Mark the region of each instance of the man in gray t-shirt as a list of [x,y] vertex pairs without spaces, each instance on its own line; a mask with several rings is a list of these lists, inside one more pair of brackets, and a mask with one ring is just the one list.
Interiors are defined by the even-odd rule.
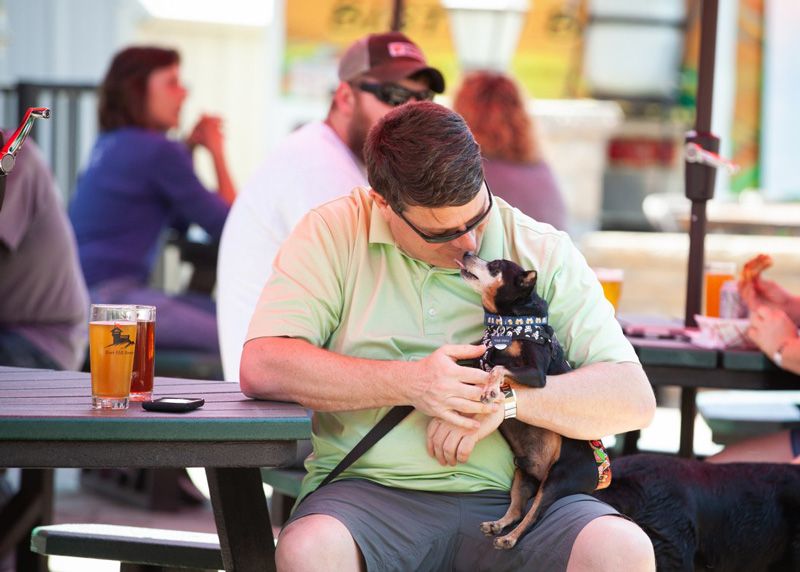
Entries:
[[59,196],[51,173],[34,143],[28,140],[18,155],[14,169],[6,178],[6,196],[0,212],[0,365],[9,365],[63,369],[79,369],[84,359],[87,342],[88,296],[76,252],[75,238]]

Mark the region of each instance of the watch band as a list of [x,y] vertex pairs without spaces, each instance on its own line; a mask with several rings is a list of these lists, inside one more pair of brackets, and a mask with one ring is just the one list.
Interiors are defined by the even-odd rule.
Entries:
[[794,338],[791,338],[784,341],[771,356],[771,359],[778,367],[783,368],[783,351],[792,340]]
[[772,360],[775,364],[776,365],[781,368],[783,367],[782,362],[782,356],[781,349],[778,349],[773,353],[771,358]]
[[517,414],[517,400],[515,391],[509,384],[503,384],[500,388],[504,396],[504,419],[516,418]]

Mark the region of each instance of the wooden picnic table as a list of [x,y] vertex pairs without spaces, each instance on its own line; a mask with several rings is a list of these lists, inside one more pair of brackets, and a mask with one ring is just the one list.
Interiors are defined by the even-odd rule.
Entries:
[[284,466],[295,460],[297,440],[310,437],[310,420],[305,410],[298,404],[252,400],[242,395],[237,384],[215,381],[163,378],[155,378],[154,396],[203,396],[206,405],[197,410],[182,414],[147,412],[136,402],[125,411],[102,411],[90,409],[90,376],[81,372],[12,368],[0,366],[0,467],[23,468],[20,491],[0,510],[0,556],[16,547],[18,571],[46,570],[46,559],[29,552],[30,534],[35,526],[50,524],[52,509],[52,469],[62,467],[85,468],[129,467],[156,468],[205,467],[225,570],[274,570],[274,548],[271,525],[259,468]]
[[[694,421],[697,413],[696,398],[698,388],[732,389],[737,390],[800,390],[800,376],[778,368],[761,351],[753,350],[729,349],[725,350],[702,348],[685,341],[673,339],[654,339],[638,337],[628,337],[637,353],[651,384],[655,387],[662,386],[678,386],[681,390],[681,420],[679,456],[693,457]],[[638,437],[638,432],[632,432],[625,444],[626,453],[636,449],[632,441]]]

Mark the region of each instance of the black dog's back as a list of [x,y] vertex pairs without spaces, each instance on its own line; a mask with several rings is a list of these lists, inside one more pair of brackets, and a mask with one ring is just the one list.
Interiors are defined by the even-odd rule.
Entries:
[[800,571],[800,465],[753,463],[715,464],[666,456],[641,454],[615,459],[614,478],[610,487],[594,495],[634,520],[650,537],[654,544],[658,569],[673,571],[710,570],[732,572],[750,572],[763,570]]

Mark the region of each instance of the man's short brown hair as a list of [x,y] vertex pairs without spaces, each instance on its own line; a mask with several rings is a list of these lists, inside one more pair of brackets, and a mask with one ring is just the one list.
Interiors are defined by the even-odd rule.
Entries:
[[128,126],[147,127],[147,87],[149,76],[154,70],[178,64],[180,60],[179,54],[175,50],[149,46],[128,47],[115,55],[100,88],[99,99],[99,125],[102,132]]
[[483,172],[480,149],[463,119],[456,113],[440,105],[430,102],[419,102],[402,105],[386,114],[370,131],[364,149],[369,181],[372,188],[385,199],[395,212],[403,212],[407,206],[421,206],[433,208],[462,205],[471,201],[481,189]]

